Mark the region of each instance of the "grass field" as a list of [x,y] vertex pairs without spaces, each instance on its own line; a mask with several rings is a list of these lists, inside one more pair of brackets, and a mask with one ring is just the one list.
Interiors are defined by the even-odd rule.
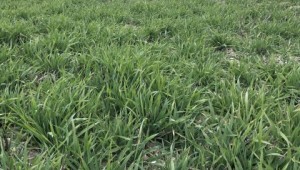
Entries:
[[199,169],[300,169],[300,1],[295,0],[52,0],[1,0],[0,11],[0,169],[92,169],[152,169],[190,170]]

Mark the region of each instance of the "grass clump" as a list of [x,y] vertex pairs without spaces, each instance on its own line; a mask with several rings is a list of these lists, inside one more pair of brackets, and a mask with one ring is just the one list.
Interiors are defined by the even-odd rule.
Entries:
[[222,1],[198,0],[148,1],[69,0],[39,1],[4,0],[0,6],[0,169],[299,169],[300,161],[299,139],[300,101],[299,19],[298,2],[294,0],[288,0],[284,3],[278,0],[245,1],[238,3],[234,0]]

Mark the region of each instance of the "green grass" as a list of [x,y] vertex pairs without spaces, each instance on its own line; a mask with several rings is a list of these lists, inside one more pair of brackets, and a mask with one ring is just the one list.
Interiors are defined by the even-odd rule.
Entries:
[[0,8],[0,169],[179,169],[300,169],[300,4],[298,0],[168,0],[25,0],[1,0]]

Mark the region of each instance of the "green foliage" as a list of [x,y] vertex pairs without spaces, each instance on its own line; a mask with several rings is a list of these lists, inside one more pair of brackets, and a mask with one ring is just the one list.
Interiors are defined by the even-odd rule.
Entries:
[[300,54],[299,47],[300,37],[299,2],[295,0],[287,0],[283,2],[279,0],[201,0],[173,0],[169,1],[147,0],[55,0],[51,1],[43,0],[2,0],[0,6],[0,169],[175,169],[300,169],[300,125]]

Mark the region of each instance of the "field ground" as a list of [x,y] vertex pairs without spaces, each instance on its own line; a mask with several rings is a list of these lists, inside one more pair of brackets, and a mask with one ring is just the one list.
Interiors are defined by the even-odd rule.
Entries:
[[1,0],[0,7],[0,163],[0,169],[179,169],[300,169],[300,1],[294,0],[125,0]]

